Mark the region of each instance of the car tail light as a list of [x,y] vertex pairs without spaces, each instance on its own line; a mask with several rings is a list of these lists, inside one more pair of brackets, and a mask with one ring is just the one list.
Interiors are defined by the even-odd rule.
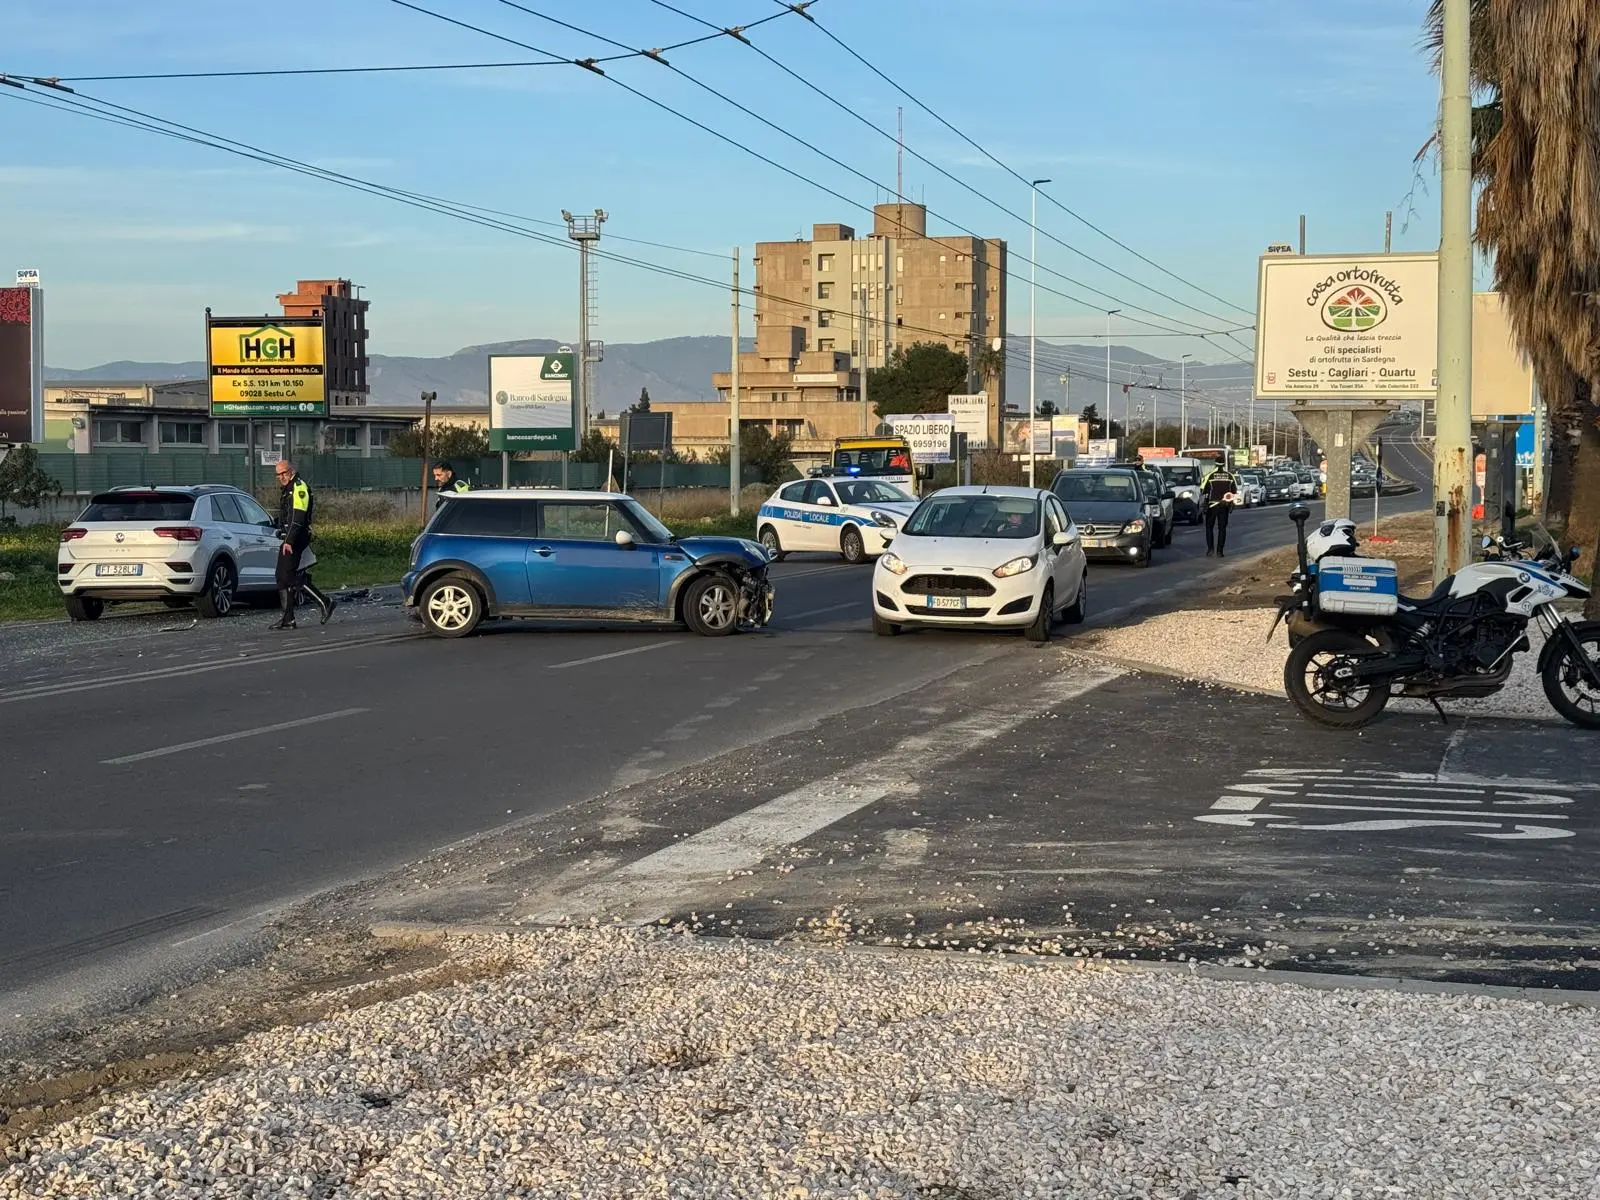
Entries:
[[197,542],[201,540],[202,530],[195,526],[172,526],[168,527],[158,527],[153,531],[157,537],[169,538],[183,542]]
[[85,537],[88,531],[86,529],[74,527],[70,527],[63,530],[60,535],[60,542],[64,543]]

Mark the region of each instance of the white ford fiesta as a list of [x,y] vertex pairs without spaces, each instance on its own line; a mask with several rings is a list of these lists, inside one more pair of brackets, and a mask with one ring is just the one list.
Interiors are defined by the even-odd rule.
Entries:
[[1024,487],[972,486],[943,489],[922,500],[875,566],[873,577],[873,631],[888,637],[909,626],[1024,628],[1030,641],[1045,642],[1058,615],[1070,623],[1082,622],[1088,610],[1086,561],[1078,531],[1059,499],[1047,491]]

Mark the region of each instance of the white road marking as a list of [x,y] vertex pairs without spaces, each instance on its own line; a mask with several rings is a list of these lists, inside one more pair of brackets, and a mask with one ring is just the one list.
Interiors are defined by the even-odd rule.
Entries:
[[249,738],[366,713],[370,709],[358,707],[298,719],[177,744],[128,755],[101,760],[103,765],[120,765],[137,762],[213,745]]
[[560,899],[533,918],[547,924],[624,912],[631,923],[644,924],[658,920],[686,903],[685,892],[694,884],[720,881],[731,871],[755,867],[771,850],[791,845],[893,793],[915,791],[919,784],[903,764],[915,764],[916,777],[926,777],[943,764],[1003,735],[1056,704],[1065,703],[1119,677],[1123,672],[1113,667],[1095,666],[1056,680],[1034,693],[1012,698],[924,734],[908,736],[876,757],[878,765],[851,767],[777,797],[616,870]]
[[424,634],[405,632],[369,638],[351,639],[332,645],[266,652],[256,655],[240,655],[220,660],[212,660],[84,681],[21,688],[0,695],[0,704],[40,699],[136,683],[159,681],[253,665],[275,665],[290,659],[422,639]]
[[[1526,810],[1574,805],[1572,796],[1558,794],[1572,789],[1564,784],[1539,785],[1517,780],[1515,788],[1488,781],[1470,787],[1457,778],[1447,785],[1420,773],[1325,769],[1260,768],[1245,772],[1246,781],[1231,781],[1209,811],[1194,818],[1202,823],[1253,828],[1354,832],[1374,832],[1444,827],[1465,830],[1472,836],[1503,840],[1544,840],[1574,836],[1571,830],[1530,824],[1526,821],[1569,821],[1570,815]],[[1385,815],[1335,821],[1333,813]]]
[[659,649],[678,644],[673,641],[661,641],[618,651],[550,665],[548,669],[557,670],[580,666]]
[[785,572],[773,575],[774,582],[778,582],[824,574],[842,573],[846,571],[852,571],[858,569],[842,562],[833,566],[818,567],[810,570],[794,572]]
[[836,605],[785,616],[789,620],[800,620],[846,609],[866,608],[868,603],[865,597],[856,601]]

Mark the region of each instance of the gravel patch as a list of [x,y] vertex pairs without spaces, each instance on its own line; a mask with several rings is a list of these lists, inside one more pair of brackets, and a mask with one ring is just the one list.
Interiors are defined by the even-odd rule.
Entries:
[[318,1023],[254,1035],[238,1047],[233,1071],[134,1093],[18,1147],[0,1176],[0,1197],[1190,1197],[1594,1197],[1600,1194],[1600,1019],[1593,1011],[1478,997],[1320,990],[953,956],[803,952],[602,928],[458,940],[458,958],[513,956],[513,973],[359,1008]]
[[[1099,630],[1074,641],[1074,646],[1199,681],[1218,683],[1284,696],[1283,672],[1289,651],[1287,636],[1280,626],[1270,643],[1264,640],[1277,612],[1271,608],[1228,610],[1194,609],[1154,616],[1135,625]],[[1535,625],[1527,631],[1532,650],[1518,654],[1506,685],[1494,696],[1477,699],[1442,699],[1447,714],[1561,721],[1547,701],[1535,668],[1545,637]],[[1394,698],[1389,711],[1435,715],[1432,706],[1425,700]]]

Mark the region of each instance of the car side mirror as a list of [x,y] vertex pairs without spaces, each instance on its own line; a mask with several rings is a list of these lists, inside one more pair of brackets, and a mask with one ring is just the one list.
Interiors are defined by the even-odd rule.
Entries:
[[1066,547],[1072,545],[1078,539],[1069,531],[1060,531],[1052,536],[1052,545],[1059,547]]
[[614,538],[615,543],[622,548],[631,550],[635,548],[635,540],[631,532],[625,529],[623,530],[618,530]]
[[1161,499],[1166,500],[1176,500],[1176,494],[1173,490],[1169,489],[1161,492]]
[[836,505],[832,496],[828,495],[823,495],[818,497],[816,502],[819,506],[830,507],[835,507]]

